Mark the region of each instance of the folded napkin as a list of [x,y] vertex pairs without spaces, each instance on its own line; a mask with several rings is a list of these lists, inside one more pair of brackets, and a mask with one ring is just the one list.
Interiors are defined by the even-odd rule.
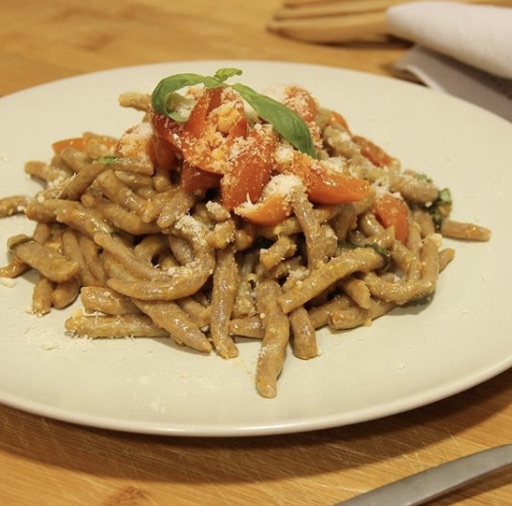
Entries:
[[408,72],[428,86],[454,94],[491,110],[512,121],[512,8],[444,1],[415,1],[397,5],[387,10],[387,28],[390,34],[414,42],[416,47],[394,65],[397,69]]

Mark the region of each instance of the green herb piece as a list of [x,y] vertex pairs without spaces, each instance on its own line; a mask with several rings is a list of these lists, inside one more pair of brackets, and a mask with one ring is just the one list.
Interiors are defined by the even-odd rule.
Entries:
[[106,165],[110,165],[116,163],[119,159],[119,157],[115,156],[102,156],[102,157],[95,158],[97,162]]
[[390,252],[378,244],[376,243],[370,243],[365,247],[369,247],[371,248],[377,253],[383,257],[386,261],[390,261]]
[[443,220],[449,216],[452,210],[453,202],[450,190],[447,188],[443,188],[445,189],[440,190],[436,199],[428,209],[428,210],[432,217],[436,230],[439,230],[442,224]]
[[418,174],[417,177],[419,180],[424,181],[428,183],[433,183],[433,181],[432,177],[427,174],[423,173],[422,174]]
[[[265,95],[259,93],[247,86],[237,82],[231,86],[251,105],[258,115],[273,126],[275,130],[296,148],[314,158],[317,156],[311,134],[307,126],[301,117],[281,103]],[[183,116],[169,107],[173,94],[184,87],[201,84],[208,88],[213,88],[226,86],[225,81],[234,76],[243,74],[241,70],[234,68],[221,68],[215,72],[214,76],[204,76],[193,73],[176,74],[163,79],[158,84],[152,94],[152,106],[155,111],[171,118],[176,121],[181,122],[187,120]]]

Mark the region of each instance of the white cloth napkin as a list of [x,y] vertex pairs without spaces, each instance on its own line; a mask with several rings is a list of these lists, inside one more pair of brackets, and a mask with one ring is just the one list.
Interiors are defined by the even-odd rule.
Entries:
[[399,70],[407,72],[428,86],[453,94],[484,107],[512,121],[512,8],[447,1],[415,1],[399,4],[387,10],[387,25],[389,33],[416,43],[415,47],[394,65]]

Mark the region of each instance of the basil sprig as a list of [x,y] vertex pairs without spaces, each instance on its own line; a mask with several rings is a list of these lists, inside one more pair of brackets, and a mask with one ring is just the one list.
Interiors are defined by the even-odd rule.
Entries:
[[451,193],[448,187],[440,190],[438,196],[431,206],[427,208],[432,217],[436,230],[440,230],[443,220],[450,215],[453,204]]
[[[270,123],[274,129],[296,148],[314,158],[317,156],[311,134],[307,126],[300,116],[280,102],[260,93],[241,83],[231,85],[256,112],[259,116]],[[170,97],[179,90],[187,86],[201,84],[208,88],[214,88],[226,86],[225,81],[233,76],[242,74],[241,70],[234,68],[221,68],[212,76],[204,76],[193,73],[176,74],[163,79],[158,84],[152,94],[152,105],[154,110],[177,121],[186,120],[179,114],[168,107]]]

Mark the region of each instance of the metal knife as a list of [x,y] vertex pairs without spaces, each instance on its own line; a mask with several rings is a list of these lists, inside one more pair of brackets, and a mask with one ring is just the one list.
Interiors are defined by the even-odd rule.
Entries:
[[499,469],[512,465],[512,444],[505,445],[485,450],[442,464],[367,492],[345,501],[340,502],[333,506],[413,506],[420,505],[435,498],[459,488],[488,474]]

